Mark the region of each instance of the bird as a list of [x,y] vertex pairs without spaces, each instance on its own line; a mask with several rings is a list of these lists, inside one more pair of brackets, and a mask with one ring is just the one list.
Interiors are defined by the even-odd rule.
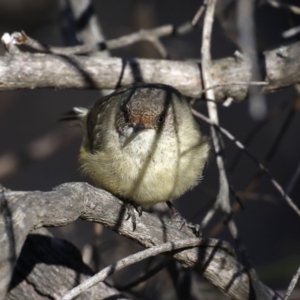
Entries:
[[126,202],[128,206],[128,216],[132,218],[133,230],[136,226],[136,220],[133,209],[134,207],[141,216],[142,208],[161,202],[166,202],[176,213],[176,209],[172,206],[171,201],[178,198],[198,184],[202,177],[203,170],[208,158],[210,148],[208,138],[202,134],[198,123],[192,114],[188,99],[173,87],[162,84],[134,83],[117,89],[112,93],[101,98],[90,108],[76,107],[70,112],[64,115],[60,120],[78,120],[84,131],[83,141],[80,148],[79,161],[82,172],[89,176],[97,187],[104,189]]

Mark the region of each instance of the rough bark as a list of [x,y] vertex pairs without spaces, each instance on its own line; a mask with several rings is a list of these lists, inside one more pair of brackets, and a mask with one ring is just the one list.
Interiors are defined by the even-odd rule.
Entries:
[[[107,58],[76,56],[67,56],[55,54],[33,54],[21,52],[0,57],[0,90],[30,89],[39,88],[51,88],[62,89],[66,88],[81,89],[111,89],[137,81],[142,81],[150,83],[162,83],[172,85],[187,96],[196,97],[200,96],[203,88],[201,78],[201,65],[193,61],[179,61],[140,59]],[[260,61],[260,67],[263,80],[268,81],[268,85],[262,87],[262,92],[268,93],[300,82],[300,42],[262,53]],[[248,58],[230,57],[214,61],[212,67],[212,77],[213,85],[223,84],[215,90],[216,100],[220,101],[231,97],[237,101],[243,101],[247,96],[247,87],[233,84],[239,82],[248,82],[251,77],[251,68]]]
[[[0,198],[1,213],[0,218],[0,260],[1,264],[0,273],[0,300],[5,296],[17,258],[27,235],[33,229],[37,229],[44,226],[63,226],[79,218],[100,223],[109,228],[147,247],[161,244],[167,241],[172,241],[195,236],[188,230],[179,231],[175,224],[165,219],[161,219],[152,214],[144,212],[141,218],[137,218],[137,228],[133,232],[131,222],[125,220],[125,207],[121,201],[107,192],[93,187],[85,183],[68,183],[59,186],[50,192],[25,192],[3,191]],[[250,282],[247,271],[230,253],[230,247],[222,241],[203,239],[203,246],[196,249],[180,251],[172,256],[184,266],[193,268],[195,272],[202,275],[230,298],[238,300],[254,299],[254,295],[259,299],[282,299],[271,290],[260,282]]]
[[[60,299],[70,289],[94,275],[93,271],[82,262],[80,251],[70,243],[60,239],[54,238],[44,229],[39,229],[28,235],[16,264],[11,282],[5,299],[10,300],[18,299],[29,300]],[[81,294],[77,299],[87,299],[91,300],[96,299],[123,300],[128,299],[119,292],[105,283],[100,283],[89,290]]]

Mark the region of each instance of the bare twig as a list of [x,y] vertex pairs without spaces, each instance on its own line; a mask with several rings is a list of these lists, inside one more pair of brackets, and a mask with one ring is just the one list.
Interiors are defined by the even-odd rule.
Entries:
[[[208,0],[207,7],[204,19],[203,33],[202,38],[201,59],[203,82],[206,92],[205,91],[206,98],[213,100],[213,101],[208,101],[207,105],[209,117],[213,124],[219,124],[217,105],[213,102],[215,98],[214,90],[210,88],[213,84],[211,73],[211,57],[210,52],[211,36],[213,24],[215,7],[217,0]],[[219,189],[217,199],[215,205],[216,208],[220,208],[223,213],[227,215],[230,213],[229,192],[229,188],[222,151],[222,143],[220,135],[217,132],[214,126],[211,126],[211,134],[216,156],[217,165],[219,170]],[[210,210],[208,215],[212,217],[214,210]],[[207,222],[208,220],[208,216],[203,219]]]
[[201,6],[200,6],[191,23],[193,25],[191,26],[196,26],[198,23],[206,8],[208,0],[203,0],[203,2]]
[[[248,200],[263,201],[273,203],[278,203],[278,199],[268,194],[263,194],[253,193],[242,191],[236,191],[235,196],[242,200]],[[224,220],[218,222],[210,232],[213,234],[208,234],[208,236],[216,237],[219,232],[224,225]],[[215,208],[213,207],[212,207],[210,212],[206,214],[205,218],[207,218],[208,219],[203,219],[201,223],[201,228],[205,228],[207,224],[212,216],[210,215],[215,213],[214,212]],[[240,202],[234,202],[231,207],[231,209],[232,213],[236,213],[238,211],[243,208],[243,207]],[[200,211],[198,211],[188,218],[192,220],[196,218],[200,213]]]
[[[283,139],[299,109],[300,108],[298,103],[300,103],[300,97],[299,99],[295,101],[293,106],[289,112],[288,113],[279,131],[277,136],[269,150],[264,160],[263,165],[267,168],[275,155],[278,149],[282,143],[281,142]],[[253,177],[246,189],[246,192],[249,192],[253,191],[259,184],[264,171],[260,170],[253,176]]]
[[272,6],[276,8],[283,8],[287,9],[292,12],[296,14],[300,14],[300,7],[293,5],[286,4],[281,2],[282,1],[272,0],[265,0],[265,2]]
[[204,115],[193,109],[193,114],[201,119],[211,125],[213,125],[230,140],[235,143],[235,145],[243,151],[251,160],[255,162],[258,166],[267,176],[270,180],[272,184],[279,193],[288,204],[296,213],[296,214],[300,216],[300,211],[299,209],[290,197],[285,193],[283,188],[282,187],[274,178],[270,173],[266,167],[256,159],[244,145],[232,135],[229,131],[217,124],[212,123],[212,121]]
[[[256,125],[254,127],[248,134],[245,139],[244,138],[243,144],[247,147],[261,130],[272,120],[276,117],[280,115],[290,104],[291,101],[283,101],[279,106],[274,108],[273,110],[269,112],[265,119],[261,121]],[[234,172],[235,169],[238,164],[238,163],[242,156],[243,151],[239,151],[235,156],[232,161],[228,170],[229,170],[230,173]]]
[[300,274],[300,265],[296,273],[293,277],[291,281],[287,291],[285,295],[284,300],[288,300],[290,297],[298,281]]
[[[211,125],[211,133],[216,155],[217,164],[219,171],[219,189],[216,203],[215,203],[214,207],[220,208],[224,215],[228,225],[229,230],[236,243],[238,249],[241,254],[244,263],[253,285],[258,279],[256,273],[251,265],[249,257],[238,233],[238,229],[233,220],[231,214],[231,210],[229,194],[229,186],[222,149],[223,147],[221,138],[214,125]],[[210,41],[213,21],[214,13],[214,8],[216,4],[217,0],[208,1],[208,5],[205,16],[204,23],[201,54],[202,56],[202,67],[204,87],[207,88],[213,85],[210,73],[211,68],[210,45]],[[214,102],[208,101],[207,104],[208,112],[210,121],[214,124],[219,125],[219,121],[217,107]],[[209,99],[215,100],[214,90],[208,90],[205,96]],[[214,210],[209,210],[209,216],[212,217]],[[208,222],[208,217],[206,215],[205,222]]]
[[282,35],[285,38],[289,38],[294,36],[300,33],[300,26],[295,26],[297,27],[294,27],[283,32]]
[[20,34],[18,33],[14,33],[11,35],[7,33],[4,33],[1,39],[2,44],[3,44],[6,51],[6,53],[13,55],[20,54],[20,51],[16,45],[17,43],[17,36],[18,38]]
[[124,36],[104,42],[93,43],[67,47],[56,47],[45,45],[33,39],[26,35],[24,31],[21,32],[22,37],[19,37],[20,43],[40,52],[44,52],[48,53],[66,55],[74,55],[92,53],[99,51],[111,50],[120,48],[128,46],[141,41],[148,41],[154,44],[162,56],[162,57],[166,57],[165,50],[161,44],[159,40],[160,38],[172,35],[172,34],[179,35],[186,34],[193,30],[193,26],[189,23],[185,23],[180,26],[176,27],[173,25],[165,25],[152,29],[142,29],[137,32]]
[[98,283],[103,281],[109,276],[115,273],[121,269],[130,265],[138,262],[152,256],[155,256],[162,253],[167,252],[173,251],[177,249],[181,249],[185,248],[196,247],[202,244],[201,239],[195,238],[193,239],[183,240],[172,242],[167,242],[167,243],[150,248],[129,256],[105,268],[101,271],[81,284],[74,288],[65,295],[61,300],[69,300],[73,299],[80,294]]
[[[231,210],[229,194],[229,186],[222,149],[222,140],[214,125],[211,125],[211,132],[213,143],[215,149],[217,165],[219,170],[219,189],[217,199],[213,208],[207,214],[202,223],[204,226],[212,217],[217,208],[221,209],[228,223],[228,228],[237,245],[243,259],[246,269],[253,284],[258,281],[258,279],[255,271],[251,265],[249,257],[238,233],[237,227],[234,222],[231,215]],[[211,68],[210,43],[215,6],[217,1],[215,0],[209,0],[205,16],[204,22],[202,44],[201,50],[203,79],[204,85],[206,89],[213,85],[210,72]],[[208,101],[207,104],[208,112],[210,120],[213,124],[219,125],[219,121],[217,107],[214,102]],[[215,100],[214,91],[211,89],[206,91],[206,97],[209,99]]]
[[204,218],[202,219],[201,224],[201,228],[205,228],[210,221],[212,219],[218,208],[215,204],[214,206],[212,206],[206,214]]

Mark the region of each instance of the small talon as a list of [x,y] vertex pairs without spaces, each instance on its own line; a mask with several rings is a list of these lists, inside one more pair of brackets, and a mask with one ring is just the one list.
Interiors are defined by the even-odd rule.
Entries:
[[129,220],[131,217],[131,221],[133,226],[133,231],[135,231],[136,227],[136,221],[135,210],[137,211],[139,216],[143,215],[142,214],[142,207],[131,203],[128,203],[126,204],[127,212],[126,220]]
[[131,216],[131,214],[128,208],[127,209],[127,214],[125,220],[128,220]]
[[179,230],[183,230],[182,229],[185,225],[189,228],[191,228],[197,237],[200,237],[201,235],[201,228],[199,224],[195,224],[188,222],[182,217],[178,211],[173,205],[170,201],[167,201],[167,204],[171,210],[172,214],[172,219],[179,223],[180,223]]
[[199,237],[202,235],[201,228],[201,226],[199,224],[187,223],[187,226],[192,229],[193,229],[193,232],[194,230],[196,236]]
[[138,212],[140,218],[142,215],[142,213],[143,211],[141,206],[135,206],[136,211]]
[[131,217],[131,218],[133,229],[134,232],[136,229],[136,219],[135,215]]

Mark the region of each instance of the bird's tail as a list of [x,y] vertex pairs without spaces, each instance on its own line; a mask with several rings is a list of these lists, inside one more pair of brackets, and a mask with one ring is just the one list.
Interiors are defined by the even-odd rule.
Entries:
[[79,124],[82,125],[85,123],[86,123],[87,116],[89,111],[87,108],[79,107],[74,107],[73,109],[67,112],[62,114],[58,121],[78,121]]

